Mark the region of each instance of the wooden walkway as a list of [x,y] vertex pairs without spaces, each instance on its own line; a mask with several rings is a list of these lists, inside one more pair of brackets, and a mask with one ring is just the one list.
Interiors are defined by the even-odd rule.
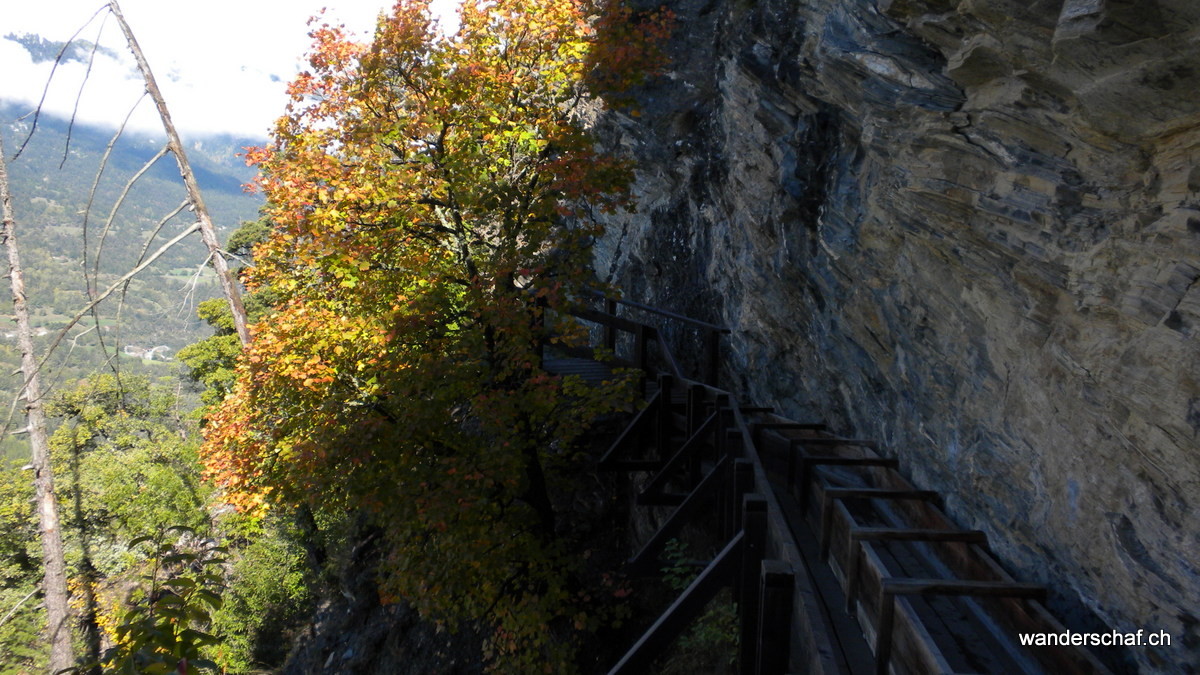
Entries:
[[[604,308],[579,311],[575,316],[605,326],[605,347],[618,346],[617,330],[633,335],[626,359],[646,371],[646,403],[600,461],[601,468],[629,472],[640,487],[639,504],[671,508],[670,516],[629,562],[630,573],[653,574],[664,565],[661,556],[668,542],[692,523],[710,523],[724,544],[694,581],[613,667],[609,674],[642,673],[721,589],[732,585],[740,616],[739,672],[747,674],[1108,673],[1103,665],[1082,648],[1025,648],[1016,639],[1020,632],[1064,633],[1066,629],[1043,607],[1046,588],[1014,580],[988,552],[985,533],[960,528],[939,509],[940,495],[914,486],[903,475],[898,459],[871,440],[838,437],[818,422],[788,420],[765,408],[745,407],[714,384],[720,361],[715,339],[728,330],[631,303],[605,300]],[[700,327],[707,383],[683,377],[654,325],[617,315],[619,306]],[[600,382],[610,374],[606,366],[587,359],[548,356],[546,370]]]
[[557,375],[578,375],[586,382],[594,386],[599,385],[612,377],[612,371],[609,365],[591,359],[554,355],[549,355],[542,361],[543,369],[550,373]]

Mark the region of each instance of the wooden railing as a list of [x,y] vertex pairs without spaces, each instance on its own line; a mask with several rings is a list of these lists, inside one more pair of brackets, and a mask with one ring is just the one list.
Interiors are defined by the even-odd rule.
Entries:
[[[601,469],[630,471],[640,478],[639,505],[673,507],[670,514],[627,564],[631,574],[659,571],[667,543],[702,516],[709,516],[723,544],[702,571],[610,670],[610,675],[642,673],[724,587],[733,587],[739,615],[738,671],[743,674],[989,672],[1103,673],[1108,671],[1087,651],[1070,647],[1020,651],[1016,632],[1066,632],[1041,604],[1047,589],[1013,580],[987,552],[984,533],[959,528],[936,507],[937,493],[915,489],[898,471],[898,459],[882,455],[874,441],[833,437],[820,422],[797,422],[777,416],[768,408],[742,407],[730,393],[719,388],[720,338],[728,329],[631,302],[598,297],[603,308],[581,307],[571,313],[598,326],[608,352],[618,351],[618,333],[628,333],[632,348],[617,356],[645,370],[647,402],[599,461]],[[702,372],[697,379],[686,378],[658,328],[617,313],[622,306],[702,329]]]
[[721,337],[730,333],[728,328],[636,302],[607,296],[591,290],[588,298],[602,305],[602,309],[590,308],[583,304],[572,312],[578,317],[595,323],[603,327],[603,345],[611,351],[616,351],[619,331],[626,331],[633,336],[635,345],[632,363],[646,371],[655,371],[651,366],[649,346],[651,342],[657,344],[657,356],[665,363],[665,371],[677,377],[683,377],[682,370],[660,329],[656,326],[621,315],[621,308],[668,319],[675,323],[696,329],[702,336],[702,344],[697,347],[702,353],[702,369],[698,379],[709,385],[717,386],[721,363]]

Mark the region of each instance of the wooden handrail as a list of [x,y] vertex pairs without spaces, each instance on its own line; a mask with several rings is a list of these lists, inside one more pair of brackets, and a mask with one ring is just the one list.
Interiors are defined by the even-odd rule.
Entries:
[[613,298],[599,291],[592,289],[586,289],[584,293],[598,299],[603,299],[653,314],[668,318],[711,331],[723,334],[729,334],[733,331],[729,328],[689,317],[673,312],[654,307],[633,301],[617,298]]

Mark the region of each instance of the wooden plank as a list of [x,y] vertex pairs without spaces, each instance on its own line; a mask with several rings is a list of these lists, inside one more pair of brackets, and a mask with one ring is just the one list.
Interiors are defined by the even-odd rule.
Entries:
[[645,325],[630,319],[613,315],[608,313],[593,309],[587,308],[577,308],[569,311],[568,313],[581,319],[605,326],[636,334],[640,327]]
[[1044,600],[1047,588],[1036,584],[940,579],[899,579],[889,578],[883,580],[880,595],[876,642],[877,675],[887,675],[892,645],[896,595],[962,595],[984,597],[1001,596]]
[[[728,334],[732,332],[729,328],[689,317],[673,312],[629,300],[616,298],[615,303],[682,322],[697,327],[715,331],[724,334]],[[608,298],[598,291],[587,291],[597,297]],[[575,315],[576,310],[570,312]]]
[[858,574],[861,558],[858,544],[862,541],[911,541],[946,542],[987,543],[987,534],[978,530],[937,530],[898,528],[853,527],[849,529],[848,537],[845,578],[846,607],[847,612],[853,613],[858,593]]
[[899,490],[875,488],[839,488],[827,487],[823,489],[822,524],[820,537],[821,555],[821,560],[828,560],[830,535],[832,524],[832,503],[836,500],[856,498],[869,499],[908,500],[928,501],[939,497],[937,492],[925,490]]
[[[799,501],[803,504],[807,504],[808,487],[811,476],[812,467],[819,465],[842,466],[881,466],[893,468],[898,468],[898,460],[894,458],[868,457],[819,456],[803,454],[797,454],[794,450],[789,452],[788,473],[788,483],[789,489],[794,483],[796,465],[799,461],[800,475],[800,494]],[[792,445],[804,445],[803,439],[792,439]]]
[[823,431],[828,427],[823,423],[769,422],[760,422],[751,424],[752,433],[757,437],[758,431],[769,430],[773,430],[777,431],[786,430],[800,430]]
[[707,411],[705,403],[707,390],[704,386],[697,384],[688,384],[686,390],[686,406],[687,428],[689,435],[695,435],[701,424],[706,418]]
[[865,447],[874,450],[878,450],[878,444],[876,441],[867,439],[852,439],[832,437],[806,437],[790,439],[795,443],[803,445],[844,446],[852,446]]
[[1044,600],[1047,594],[1047,589],[1044,585],[1031,583],[987,581],[954,579],[889,578],[884,580],[882,592],[893,595],[945,595],[987,597],[1011,597],[1027,599]]
[[722,331],[709,329],[706,335],[706,357],[705,382],[712,386],[717,386],[720,372],[721,359],[720,356],[720,339]]
[[683,592],[641,637],[609,672],[609,675],[638,675],[647,672],[654,658],[664,651],[695,618],[698,613],[720,590],[731,582],[736,566],[740,561],[745,534],[738,532],[697,578]]
[[[604,344],[607,349],[615,353],[616,343],[616,330],[614,325],[604,325]],[[605,307],[604,312],[610,316],[616,318],[617,316],[617,304],[614,300],[606,298],[604,303]]]

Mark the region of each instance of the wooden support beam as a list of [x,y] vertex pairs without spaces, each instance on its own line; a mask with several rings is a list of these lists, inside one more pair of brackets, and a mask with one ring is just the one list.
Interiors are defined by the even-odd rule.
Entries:
[[765,560],[761,562],[760,587],[761,591],[757,667],[757,675],[782,675],[788,671],[789,663],[795,581],[792,565],[779,560]]
[[609,675],[638,675],[647,672],[654,658],[664,651],[696,617],[700,610],[724,587],[731,583],[737,566],[741,559],[744,540],[744,534],[739,531],[696,579],[683,592],[641,637],[609,672]]
[[668,541],[679,534],[683,527],[706,499],[719,494],[727,477],[729,460],[722,459],[715,466],[661,526],[658,530],[628,562],[631,573],[644,573],[647,566],[656,560]]
[[655,435],[655,441],[658,457],[664,458],[669,456],[671,439],[673,432],[673,426],[672,393],[674,385],[674,376],[664,373],[657,376],[659,402],[656,418]]
[[887,675],[891,653],[895,608],[895,598],[899,595],[938,595],[1023,598],[1044,601],[1047,592],[1044,586],[1027,583],[941,579],[884,578],[882,582],[879,599],[879,615],[875,649],[877,675]]
[[788,458],[788,488],[793,487],[795,480],[795,471],[798,462],[800,470],[800,492],[798,500],[804,513],[807,509],[807,505],[812,467],[818,465],[841,466],[880,466],[898,468],[898,460],[894,458],[868,457],[856,458],[825,456],[815,456],[795,451],[795,446],[804,444],[802,439],[793,439]]
[[656,418],[661,399],[661,392],[656,392],[649,400],[644,408],[638,412],[609,448],[601,457],[598,463],[599,470],[612,470],[616,468],[617,456],[631,446],[641,449],[644,430],[650,419]]
[[579,318],[613,329],[617,329],[636,334],[640,328],[645,327],[644,324],[625,318],[617,316],[610,312],[603,312],[598,310],[587,308],[577,308],[570,311],[570,314]]
[[726,532],[733,532],[742,525],[742,509],[744,496],[754,490],[754,478],[753,463],[747,459],[735,459],[733,463],[733,469],[731,479],[730,498],[726,512]]
[[648,371],[648,343],[651,336],[651,331],[650,327],[639,323],[634,324],[635,340],[635,362],[638,368],[645,373]]
[[717,387],[721,363],[720,348],[721,332],[711,329],[707,331],[706,340],[706,356],[705,383],[712,386]]
[[718,425],[715,431],[717,443],[717,457],[722,457],[728,454],[729,445],[725,431],[732,426],[732,412],[729,408],[730,402],[730,398],[728,394],[721,393],[717,395],[714,402],[715,408],[718,413]]
[[761,431],[772,430],[780,431],[791,430],[824,431],[828,427],[822,423],[768,422],[759,422],[751,424],[751,428],[752,436],[757,440]]
[[824,491],[822,510],[822,524],[820,536],[820,559],[824,562],[828,560],[833,514],[832,505],[834,501],[854,498],[875,499],[909,499],[927,501],[938,499],[938,493],[934,491],[922,490],[902,490],[871,488],[840,488],[826,487]]
[[[658,472],[645,486],[636,499],[638,504],[646,504],[657,503],[643,499],[653,499],[655,495],[662,493],[667,482],[677,468],[686,461],[689,465],[689,488],[694,487],[699,477],[699,462],[695,461],[698,457],[706,436],[715,424],[718,413],[712,413],[669,459],[663,464]],[[691,481],[693,474],[693,466],[696,481]]]
[[744,496],[742,502],[742,532],[744,536],[740,576],[735,597],[738,607],[740,631],[739,652],[739,673],[754,674],[757,670],[758,645],[759,639],[761,590],[759,584],[767,539],[767,500],[762,494],[751,493]]
[[700,424],[706,419],[709,413],[705,404],[705,400],[707,389],[703,385],[697,384],[688,384],[686,392],[686,414],[688,431],[689,435],[694,435],[698,429]]
[[821,437],[823,438],[813,437],[809,438],[790,439],[794,442],[804,445],[839,446],[851,446],[866,447],[874,450],[878,450],[878,444],[876,441],[867,439],[854,439]]
[[[688,386],[687,395],[687,424],[689,436],[694,436],[707,418],[708,411],[706,403],[707,388],[698,384],[693,384]],[[700,479],[702,471],[702,454],[699,447],[689,455],[688,476],[689,486],[695,486]]]
[[[604,344],[607,349],[615,353],[616,345],[616,327],[611,324],[604,324]],[[606,313],[612,317],[617,318],[618,305],[615,299],[609,298],[605,298],[604,304]]]
[[845,575],[846,587],[846,612],[853,614],[858,594],[858,571],[860,567],[862,556],[859,549],[859,543],[863,541],[902,541],[947,542],[987,544],[987,534],[978,530],[943,530],[903,528],[853,527],[849,531],[847,550],[847,563]]

